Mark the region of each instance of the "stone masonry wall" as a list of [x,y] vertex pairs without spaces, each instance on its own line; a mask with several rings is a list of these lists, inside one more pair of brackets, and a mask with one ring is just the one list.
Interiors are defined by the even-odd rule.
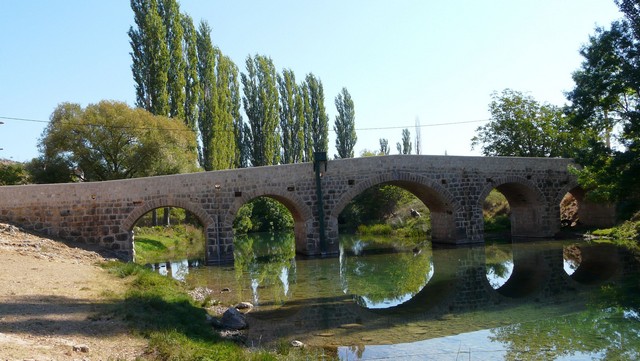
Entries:
[[[236,212],[245,203],[258,196],[270,196],[283,203],[292,213],[295,223],[297,252],[309,255],[319,255],[321,248],[317,197],[313,165],[309,163],[101,182],[48,185],[0,186],[0,220],[69,240],[99,244],[122,253],[127,259],[132,257],[132,229],[138,219],[152,209],[168,206],[184,208],[194,213],[204,225],[207,239],[207,262],[224,262],[232,259],[233,241],[232,227]],[[420,198],[431,211],[434,241],[455,244],[483,242],[482,203],[493,187],[500,189],[509,200],[514,214],[514,234],[526,236],[552,236],[559,228],[559,203],[563,195],[576,187],[575,179],[567,170],[572,161],[565,159],[397,155],[329,161],[322,178],[322,198],[328,253],[338,253],[338,215],[353,198],[369,187],[383,183],[395,184],[410,191]]]

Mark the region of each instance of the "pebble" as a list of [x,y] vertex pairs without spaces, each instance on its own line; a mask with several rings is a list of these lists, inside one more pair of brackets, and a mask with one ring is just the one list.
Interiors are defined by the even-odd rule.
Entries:
[[302,348],[306,345],[302,342],[297,340],[293,340],[292,342],[291,340],[291,346],[298,348]]
[[87,345],[83,344],[81,344],[73,346],[73,351],[78,352],[88,353],[89,352],[89,348]]

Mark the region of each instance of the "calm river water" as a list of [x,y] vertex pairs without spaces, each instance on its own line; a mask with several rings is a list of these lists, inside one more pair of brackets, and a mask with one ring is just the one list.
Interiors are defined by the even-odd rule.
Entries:
[[236,240],[235,265],[223,267],[190,267],[198,264],[185,262],[173,263],[169,269],[160,267],[160,272],[168,272],[192,286],[212,288],[223,305],[247,300],[256,306],[249,315],[248,341],[255,346],[295,340],[325,348],[342,360],[426,360],[640,360],[640,282],[636,257],[624,250],[610,245],[571,240],[492,242],[480,246],[449,248],[429,244],[402,246],[406,240],[342,237],[340,257],[319,259],[295,258],[293,234],[242,237]]

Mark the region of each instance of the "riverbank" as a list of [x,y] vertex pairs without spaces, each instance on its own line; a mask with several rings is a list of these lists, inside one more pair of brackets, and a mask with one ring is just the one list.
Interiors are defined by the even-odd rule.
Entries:
[[109,256],[57,241],[22,232],[15,227],[0,223],[0,264],[2,268],[0,275],[0,360],[24,359],[39,360],[72,360],[76,359],[107,360],[111,359],[132,360],[143,355],[148,343],[143,337],[131,334],[124,322],[116,317],[99,316],[109,314],[113,300],[124,293],[128,286],[126,281],[115,278],[97,264]]

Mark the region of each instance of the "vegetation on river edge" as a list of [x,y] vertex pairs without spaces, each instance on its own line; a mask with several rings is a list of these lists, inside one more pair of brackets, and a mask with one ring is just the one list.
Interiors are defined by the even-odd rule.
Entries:
[[322,350],[306,349],[295,349],[289,346],[282,346],[275,350],[248,349],[240,345],[223,339],[207,320],[207,313],[201,304],[197,304],[188,294],[184,284],[172,279],[153,272],[137,264],[116,262],[108,262],[103,265],[109,272],[119,277],[129,280],[129,288],[123,297],[112,295],[115,304],[113,314],[122,316],[133,331],[142,335],[149,340],[149,348],[142,360],[197,360],[202,361],[225,360],[290,360],[315,359]]

